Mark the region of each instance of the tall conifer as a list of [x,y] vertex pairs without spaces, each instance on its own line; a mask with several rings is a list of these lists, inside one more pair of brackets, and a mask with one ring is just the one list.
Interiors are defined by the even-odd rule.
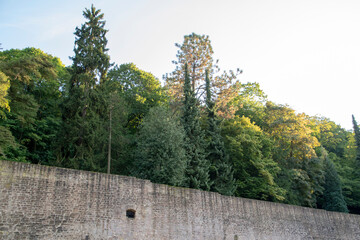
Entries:
[[220,130],[219,126],[219,122],[216,118],[214,108],[214,103],[212,97],[210,85],[209,73],[207,69],[205,74],[206,90],[206,98],[207,120],[207,137],[208,141],[207,152],[207,158],[210,164],[210,172],[211,190],[216,191],[222,194],[227,195],[232,195],[235,190],[235,182],[233,176],[233,172],[230,165],[228,156],[225,151],[224,143],[222,139]]
[[343,196],[342,191],[340,179],[333,163],[326,155],[325,162],[325,178],[323,198],[324,203],[323,206],[324,209],[329,211],[348,212],[347,206]]
[[356,120],[355,119],[354,115],[352,115],[352,119],[354,132],[356,145],[357,147],[356,157],[356,161],[359,167],[360,165],[360,132],[359,127]]
[[206,144],[204,140],[204,134],[200,126],[200,116],[199,109],[197,105],[197,100],[191,87],[191,83],[189,77],[187,64],[185,64],[185,73],[184,94],[185,98],[184,103],[184,110],[182,119],[182,123],[184,127],[186,138],[185,148],[187,160],[188,161],[186,171],[186,175],[185,186],[192,188],[200,189],[209,190],[210,186],[209,181],[209,164],[205,157],[205,150]]
[[90,9],[86,9],[83,13],[86,21],[80,28],[76,27],[75,33],[75,45],[74,50],[75,56],[71,58],[73,62],[71,69],[72,75],[68,88],[67,98],[63,102],[63,114],[64,128],[62,147],[60,157],[61,164],[70,167],[91,170],[104,170],[106,162],[108,135],[109,130],[106,125],[109,117],[107,113],[108,104],[106,100],[106,88],[103,83],[105,82],[107,73],[110,66],[110,58],[107,53],[108,49],[106,47],[107,43],[106,34],[108,30],[104,29],[105,23],[103,19],[104,15],[92,5]]

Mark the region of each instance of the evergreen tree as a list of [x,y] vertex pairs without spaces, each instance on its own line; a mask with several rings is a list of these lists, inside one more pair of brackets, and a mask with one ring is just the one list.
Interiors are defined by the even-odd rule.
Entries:
[[235,109],[232,103],[237,96],[240,84],[236,77],[242,72],[238,69],[235,71],[224,72],[215,75],[215,73],[220,73],[219,67],[214,63],[213,56],[213,51],[210,40],[208,36],[193,33],[185,36],[182,44],[175,44],[179,49],[176,56],[178,60],[172,61],[176,66],[175,70],[170,74],[165,76],[166,86],[173,101],[172,106],[177,107],[181,105],[184,95],[184,85],[185,77],[183,69],[186,63],[188,66],[188,73],[191,78],[191,88],[194,93],[194,95],[202,105],[205,95],[205,73],[206,69],[210,70],[214,75],[211,87],[213,91],[217,115],[221,117],[230,118],[234,115]]
[[357,148],[356,161],[359,167],[360,165],[360,132],[359,127],[355,119],[354,115],[352,115],[352,119],[354,131],[354,135]]
[[108,30],[104,30],[105,22],[103,19],[103,14],[92,5],[90,9],[85,9],[83,16],[88,20],[79,28],[77,27],[75,31],[75,46],[74,48],[75,56],[71,58],[74,61],[71,69],[72,75],[68,88],[67,97],[63,104],[63,119],[64,125],[62,134],[61,153],[57,163],[70,167],[91,170],[104,170],[108,151],[109,129],[106,123],[109,122],[109,115],[107,114],[109,105],[105,98],[109,93],[104,85],[110,64],[110,58],[107,53],[108,49],[106,48],[107,40],[105,36]]
[[232,195],[235,190],[235,181],[233,177],[233,172],[230,164],[228,156],[225,151],[224,142],[223,142],[219,126],[219,122],[216,118],[214,108],[214,103],[212,100],[210,85],[209,72],[210,71],[206,70],[205,78],[206,86],[206,98],[207,120],[207,138],[208,142],[207,153],[207,158],[210,163],[210,168],[209,175],[210,173],[211,190],[216,191],[224,195]]
[[342,191],[340,179],[333,163],[326,155],[325,157],[325,178],[323,198],[323,202],[322,206],[325,210],[343,212],[348,212],[347,206],[343,196]]
[[184,91],[183,86],[184,88],[185,75],[183,70],[185,65],[188,65],[188,73],[191,78],[191,82],[190,84],[195,96],[197,92],[200,96],[204,89],[205,69],[213,69],[213,51],[209,37],[210,36],[200,35],[193,33],[192,34],[184,36],[184,40],[182,44],[175,43],[175,46],[179,49],[176,56],[177,60],[172,62],[176,65],[175,70],[169,75],[171,76],[166,76],[166,83],[169,89],[170,94],[179,101],[183,98]]
[[75,56],[71,58],[73,61],[73,66],[72,87],[77,86],[84,88],[84,92],[89,91],[89,89],[94,88],[96,84],[101,83],[106,79],[107,73],[110,66],[110,57],[107,53],[108,49],[106,47],[107,43],[106,34],[108,32],[105,28],[104,14],[97,10],[92,4],[91,9],[85,9],[83,15],[88,21],[81,25],[81,28],[76,27],[75,32],[75,45],[74,50]]
[[191,87],[190,78],[189,79],[187,64],[185,64],[185,74],[184,93],[185,97],[184,104],[184,110],[182,119],[182,123],[185,131],[186,141],[185,145],[186,155],[188,163],[187,164],[186,173],[185,186],[192,188],[199,189],[209,190],[210,186],[209,177],[209,164],[205,157],[206,154],[205,151],[206,144],[204,140],[204,134],[200,126],[200,116],[199,109],[197,105],[197,100],[194,95],[194,92]]
[[142,178],[151,180],[152,182],[172,185],[175,186],[182,186],[185,179],[186,157],[185,159],[184,140],[185,135],[183,129],[172,115],[165,107],[158,106],[151,109],[147,116],[146,115],[140,129],[137,139],[137,147],[134,165],[132,171],[132,175]]

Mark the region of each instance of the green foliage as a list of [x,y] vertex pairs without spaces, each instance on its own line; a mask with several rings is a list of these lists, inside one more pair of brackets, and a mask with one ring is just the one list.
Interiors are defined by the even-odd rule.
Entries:
[[318,118],[314,117],[310,118],[312,131],[313,131],[313,135],[317,138],[323,148],[324,147],[329,153],[333,153],[342,158],[345,157],[345,153],[347,146],[350,132],[349,132],[342,128],[338,125],[326,118]]
[[[278,105],[268,102],[265,94],[257,83],[240,84],[236,77],[241,71],[220,72],[213,59],[213,50],[208,36],[193,33],[184,37],[184,43],[175,45],[179,48],[175,70],[165,78],[168,92],[164,91],[159,81],[152,74],[139,69],[133,63],[117,65],[109,71],[111,65],[108,53],[104,15],[92,5],[90,9],[84,10],[85,23],[76,28],[73,64],[65,69],[59,59],[33,48],[0,52],[0,159],[54,165],[96,171],[106,171],[149,179],[154,182],[214,191],[224,194],[322,208],[333,211],[360,213],[360,129],[353,115],[354,133],[347,131],[328,119],[299,114],[285,105]],[[170,112],[169,106],[176,111]]]
[[260,88],[259,83],[246,83],[241,85],[238,95],[235,99],[233,104],[235,105],[236,111],[236,116],[244,116],[249,118],[257,125],[261,127],[264,125],[265,111],[265,104],[267,100],[267,96],[265,94]]
[[75,56],[71,58],[73,61],[73,74],[72,83],[75,85],[85,87],[84,91],[93,87],[100,82],[105,81],[108,70],[110,66],[110,56],[105,52],[109,51],[106,47],[107,43],[106,34],[109,31],[105,29],[105,21],[103,20],[104,14],[102,13],[92,5],[90,9],[86,9],[83,11],[83,15],[87,21],[81,25],[81,28],[76,27],[75,32],[75,45],[74,50]]
[[191,78],[190,86],[196,97],[197,92],[200,96],[202,94],[199,92],[204,90],[199,90],[201,85],[203,85],[205,78],[205,69],[213,69],[213,51],[209,37],[210,36],[200,35],[194,33],[184,36],[184,40],[182,44],[175,43],[175,46],[179,49],[176,56],[177,60],[172,62],[176,65],[175,70],[168,76],[166,78],[166,83],[171,95],[176,99],[176,101],[180,102],[184,96],[184,88],[185,76],[184,69],[185,65],[188,65],[188,73]]
[[85,9],[83,14],[87,21],[80,28],[76,28],[75,33],[75,45],[74,49],[75,55],[72,59],[73,63],[71,70],[71,80],[67,87],[64,100],[62,104],[63,126],[59,144],[60,148],[56,164],[81,169],[103,171],[106,167],[105,157],[108,152],[108,138],[110,131],[107,124],[109,119],[107,114],[109,110],[109,102],[106,100],[109,93],[104,85],[107,78],[107,73],[110,66],[110,58],[107,52],[107,40],[105,36],[108,31],[104,29],[105,23],[103,19],[103,14],[92,5],[90,9]]
[[323,198],[322,208],[326,210],[333,211],[344,212],[348,212],[347,206],[343,196],[342,191],[340,179],[333,163],[325,154],[325,178]]
[[6,157],[5,153],[8,149],[9,148],[13,148],[17,146],[15,139],[10,130],[3,126],[0,126],[0,159],[6,159]]
[[[1,62],[0,69],[10,81],[10,87],[8,91],[9,106],[12,111],[6,113],[5,118],[0,123],[6,130],[1,132],[5,134],[4,139],[15,139],[16,144],[9,140],[9,145],[4,152],[7,159],[12,159],[22,161],[25,159],[34,163],[45,163],[54,158],[53,143],[59,128],[60,118],[60,112],[58,106],[60,95],[59,87],[60,85],[59,77],[64,75],[64,67],[58,59],[42,52],[41,50],[32,48],[27,48],[23,50],[9,50],[0,53]],[[9,131],[11,131],[11,138]]]
[[4,118],[5,116],[5,114],[3,110],[2,109],[9,111],[10,111],[10,108],[8,99],[6,97],[8,93],[8,89],[10,88],[10,82],[8,78],[4,73],[0,71],[0,118]]
[[[356,160],[359,170],[360,168],[360,130],[358,125],[355,119],[354,115],[352,115],[353,126],[354,130],[354,136],[357,148]],[[360,177],[360,174],[359,175]]]
[[317,157],[315,150],[319,145],[318,140],[313,136],[310,121],[306,115],[302,114],[295,114],[295,111],[286,106],[278,105],[268,102],[266,105],[264,123],[264,129],[274,140],[274,160],[279,164],[281,171],[278,176],[277,181],[281,187],[285,188],[287,192],[286,202],[293,204],[316,207],[316,196],[321,194],[322,190],[320,186],[323,180],[322,162]]
[[238,68],[237,71],[225,71],[219,74],[220,70],[218,66],[214,64],[213,55],[213,50],[209,36],[192,33],[192,34],[184,36],[184,40],[182,44],[175,44],[179,49],[176,56],[177,60],[172,62],[175,64],[175,70],[170,74],[165,76],[166,87],[170,96],[172,97],[171,105],[176,109],[182,104],[184,96],[184,89],[185,75],[183,70],[185,66],[185,64],[188,65],[188,72],[191,79],[190,85],[195,97],[198,99],[200,104],[201,104],[205,96],[205,74],[206,70],[210,71],[209,74],[213,76],[213,80],[211,83],[211,88],[213,92],[215,106],[215,110],[220,117],[231,118],[234,114],[235,110],[232,102],[237,95],[238,89],[240,85],[237,79],[237,77],[241,72]]
[[184,92],[185,98],[184,103],[184,107],[182,119],[182,124],[184,128],[186,137],[185,142],[185,148],[188,164],[186,169],[186,173],[185,186],[192,188],[199,189],[209,190],[210,186],[209,177],[209,163],[206,159],[206,154],[205,152],[206,144],[204,140],[204,133],[200,126],[200,117],[198,105],[198,102],[191,87],[190,80],[188,73],[187,64],[185,64],[185,77]]
[[[125,175],[129,175],[133,160],[132,154],[135,143],[134,136],[130,134],[126,127],[128,114],[129,114],[129,108],[121,91],[122,87],[118,85],[118,83],[110,80],[101,85],[101,90],[104,97],[104,101],[107,108],[103,113],[103,125],[104,133],[102,143],[108,147],[107,149],[108,159],[111,163],[110,172]],[[102,150],[104,154],[107,151]]]
[[159,80],[155,78],[152,74],[144,71],[138,68],[135,64],[130,63],[128,64],[123,64],[119,66],[115,66],[112,70],[110,70],[108,75],[110,80],[117,83],[120,86],[124,96],[124,99],[129,107],[130,111],[129,113],[127,127],[134,132],[141,123],[142,119],[148,112],[150,108],[154,107],[166,102],[166,97],[161,87]]
[[184,147],[184,140],[185,134],[183,129],[177,120],[173,118],[171,112],[163,107],[159,106],[151,109],[145,117],[140,129],[137,139],[136,157],[132,174],[137,177],[148,179],[156,183],[169,184],[175,186],[183,186],[185,178],[186,159]]
[[206,151],[207,155],[207,159],[210,163],[209,176],[210,176],[211,190],[216,191],[224,195],[233,195],[236,188],[235,185],[235,180],[233,176],[233,172],[231,166],[229,162],[229,158],[225,151],[225,148],[221,133],[219,126],[219,120],[216,119],[214,109],[214,103],[212,100],[210,85],[210,81],[208,71],[206,71],[206,98],[207,120],[207,127],[206,136],[208,144]]
[[278,165],[272,158],[272,149],[273,143],[262,131],[259,127],[251,123],[249,118],[243,117],[235,117],[234,119],[228,120],[224,123],[222,132],[225,139],[225,146],[227,147],[234,170],[234,177],[237,179],[235,196],[265,200],[280,201],[284,200],[285,191],[274,181],[280,170]]

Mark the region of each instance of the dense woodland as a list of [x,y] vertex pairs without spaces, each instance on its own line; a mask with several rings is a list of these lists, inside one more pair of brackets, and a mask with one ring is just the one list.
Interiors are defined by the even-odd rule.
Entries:
[[257,83],[242,83],[239,79],[242,70],[222,71],[213,56],[213,51],[209,37],[193,33],[184,37],[184,42],[176,45],[178,49],[173,72],[164,75],[163,84],[150,73],[142,70],[132,63],[118,65],[111,62],[108,54],[104,14],[92,6],[83,12],[85,23],[75,29],[74,53],[72,66],[65,67],[59,59],[34,48],[13,49],[0,52],[0,159],[133,176],[150,180],[156,183],[214,191],[226,195],[272,201],[343,212],[360,213],[360,132],[358,124],[353,116],[353,132],[348,131],[326,118],[297,113],[286,105],[276,104],[270,101]]

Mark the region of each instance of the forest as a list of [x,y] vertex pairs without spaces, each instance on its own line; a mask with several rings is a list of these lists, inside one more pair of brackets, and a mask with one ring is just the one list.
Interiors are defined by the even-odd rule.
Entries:
[[209,36],[192,33],[185,36],[182,43],[175,44],[178,51],[175,57],[173,72],[164,75],[162,83],[150,73],[139,69],[134,63],[118,64],[111,62],[108,53],[104,13],[92,6],[83,12],[85,22],[75,29],[74,55],[71,66],[64,66],[60,59],[35,48],[15,49],[0,51],[0,159],[92,171],[132,176],[174,186],[207,190],[225,195],[263,200],[349,213],[360,214],[360,129],[353,115],[353,131],[348,131],[327,118],[298,113],[287,105],[272,103],[257,83],[243,83],[238,79],[242,72],[240,69],[225,71],[221,69],[217,60],[213,59],[213,51]]

